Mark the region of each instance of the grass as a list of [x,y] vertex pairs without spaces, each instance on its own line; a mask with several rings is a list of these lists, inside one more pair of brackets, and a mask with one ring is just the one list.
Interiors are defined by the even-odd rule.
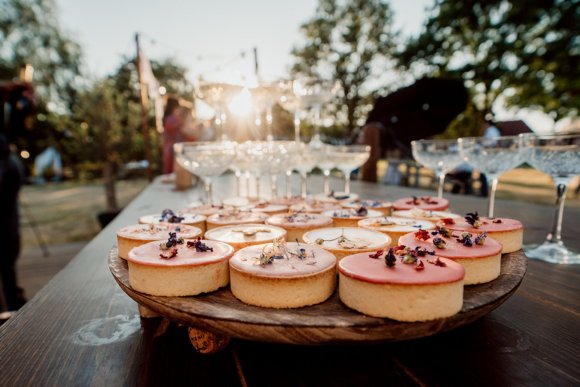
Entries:
[[[97,220],[97,214],[105,210],[104,188],[101,181],[92,182],[74,182],[52,183],[44,185],[31,185],[23,187],[20,197],[21,227],[23,248],[39,245],[32,226],[35,225],[38,232],[45,243],[50,244],[84,241],[90,241],[100,230],[100,226]],[[117,183],[117,197],[119,206],[123,207],[136,197],[147,184],[145,179],[125,180]]]

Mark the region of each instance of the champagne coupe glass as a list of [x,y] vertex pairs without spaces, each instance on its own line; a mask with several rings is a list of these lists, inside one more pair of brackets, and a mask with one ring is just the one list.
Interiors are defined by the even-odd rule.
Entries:
[[289,146],[294,142],[286,141],[269,141],[268,145],[270,149],[270,153],[271,157],[269,165],[269,170],[271,178],[271,198],[276,198],[279,196],[278,191],[278,175],[286,171],[290,160]]
[[208,80],[200,77],[195,85],[195,96],[210,106],[215,112],[215,124],[216,134],[215,138],[217,141],[229,139],[226,129],[227,114],[227,106],[234,97],[239,94],[242,86]]
[[481,173],[484,173],[490,188],[488,206],[488,215],[491,219],[494,215],[495,197],[499,175],[518,166],[522,163],[521,140],[520,136],[506,136],[502,137],[480,137],[462,138],[458,139],[460,153],[464,159],[470,163],[474,168],[479,169]]
[[229,167],[235,156],[234,142],[182,142],[174,144],[174,151],[176,160],[180,165],[191,173],[200,177],[204,184],[208,204],[212,205],[212,182],[214,178],[219,176],[225,172]]
[[313,123],[315,132],[310,142],[321,143],[320,136],[320,129],[322,125],[321,118],[321,114],[322,106],[331,100],[335,95],[340,87],[340,83],[313,78],[305,78],[300,80],[299,80],[296,86],[296,92],[300,97],[303,108],[312,110],[313,116]]
[[350,176],[353,171],[360,167],[369,159],[371,147],[367,145],[345,145],[343,146],[334,146],[328,153],[330,158],[334,161],[336,168],[340,170],[344,175],[344,193],[348,195],[350,192]]
[[567,264],[580,264],[580,254],[566,247],[562,240],[561,233],[565,199],[568,186],[572,178],[580,174],[580,135],[555,135],[541,136],[525,135],[521,136],[524,161],[529,162],[533,167],[550,175],[556,184],[557,190],[557,205],[551,231],[548,235],[544,243],[538,246],[525,246],[525,252],[528,257],[554,263]]
[[301,158],[301,151],[302,143],[294,141],[289,141],[285,143],[286,153],[286,158],[287,158],[285,166],[286,184],[286,198],[291,200],[292,196],[292,174],[294,170],[296,165],[300,162]]
[[289,112],[293,115],[294,131],[295,132],[294,139],[296,142],[300,142],[300,112],[302,108],[302,105],[300,97],[297,92],[298,82],[290,80],[279,81],[278,85],[280,93],[278,102],[283,109]]
[[304,143],[298,143],[297,148],[297,157],[295,169],[299,172],[301,180],[301,197],[306,199],[307,193],[307,178],[308,174],[316,167],[319,162],[320,154]]
[[247,167],[249,172],[254,175],[256,182],[256,198],[260,199],[260,180],[262,176],[270,167],[272,150],[267,141],[247,141],[239,145],[240,152],[244,157],[247,163]]
[[266,140],[270,141],[273,140],[272,125],[272,108],[279,98],[280,90],[277,84],[263,84],[251,90],[252,100],[252,104],[256,110],[256,112],[261,126],[262,124],[262,116],[264,112],[266,120],[265,126],[266,130],[265,135]]
[[445,175],[454,168],[458,166],[463,160],[459,152],[458,142],[455,140],[420,140],[411,142],[413,156],[416,161],[425,167],[433,170],[438,178],[438,197],[443,198],[443,192]]
[[322,170],[324,179],[323,188],[325,195],[330,195],[330,184],[329,180],[330,174],[332,169],[336,167],[336,162],[332,157],[332,153],[335,147],[336,146],[325,144],[320,148],[320,160],[317,166]]

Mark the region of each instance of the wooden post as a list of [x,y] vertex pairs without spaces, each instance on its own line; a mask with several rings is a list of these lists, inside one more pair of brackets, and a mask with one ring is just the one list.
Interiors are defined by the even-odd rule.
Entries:
[[151,164],[151,146],[147,119],[148,113],[148,99],[147,90],[143,81],[141,63],[140,56],[141,52],[139,38],[139,34],[135,33],[136,51],[136,62],[140,87],[142,133],[144,141],[144,156],[147,163],[147,175],[148,181],[152,182],[153,178]]

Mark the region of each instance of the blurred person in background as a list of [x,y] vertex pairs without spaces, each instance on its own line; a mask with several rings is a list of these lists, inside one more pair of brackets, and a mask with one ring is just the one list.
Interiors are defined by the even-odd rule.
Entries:
[[24,178],[22,166],[11,144],[17,128],[25,125],[30,122],[27,118],[31,115],[34,107],[34,91],[31,83],[16,81],[11,82],[0,82],[0,204],[0,245],[2,249],[0,256],[0,279],[2,283],[2,293],[0,299],[5,305],[0,306],[8,311],[18,310],[26,301],[23,291],[17,284],[16,267],[16,261],[20,252],[20,237],[18,203],[18,194]]

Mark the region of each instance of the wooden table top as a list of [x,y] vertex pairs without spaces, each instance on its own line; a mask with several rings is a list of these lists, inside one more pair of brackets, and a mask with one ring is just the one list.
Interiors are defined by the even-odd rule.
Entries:
[[[200,355],[193,350],[187,337],[187,329],[162,319],[140,319],[135,303],[119,288],[108,269],[107,254],[116,242],[115,231],[123,226],[136,223],[139,215],[158,212],[165,208],[179,209],[187,203],[188,194],[174,191],[158,178],[136,199],[18,313],[0,328],[0,386],[75,385],[232,385],[307,385],[486,385],[580,385],[580,266],[558,265],[531,260],[522,285],[510,299],[490,314],[462,328],[422,339],[374,345],[298,346],[233,340],[227,348],[214,355]],[[524,243],[542,243],[552,220],[553,208],[521,202],[497,200],[496,215],[521,219],[526,226]],[[353,182],[353,190],[365,198],[393,200],[404,196],[434,194],[426,191],[357,182]],[[580,250],[580,209],[566,209],[563,237],[568,246]],[[446,194],[455,212],[485,211],[487,200],[477,197]],[[220,179],[213,192],[232,192],[232,178]],[[317,178],[312,186],[319,187]]]

